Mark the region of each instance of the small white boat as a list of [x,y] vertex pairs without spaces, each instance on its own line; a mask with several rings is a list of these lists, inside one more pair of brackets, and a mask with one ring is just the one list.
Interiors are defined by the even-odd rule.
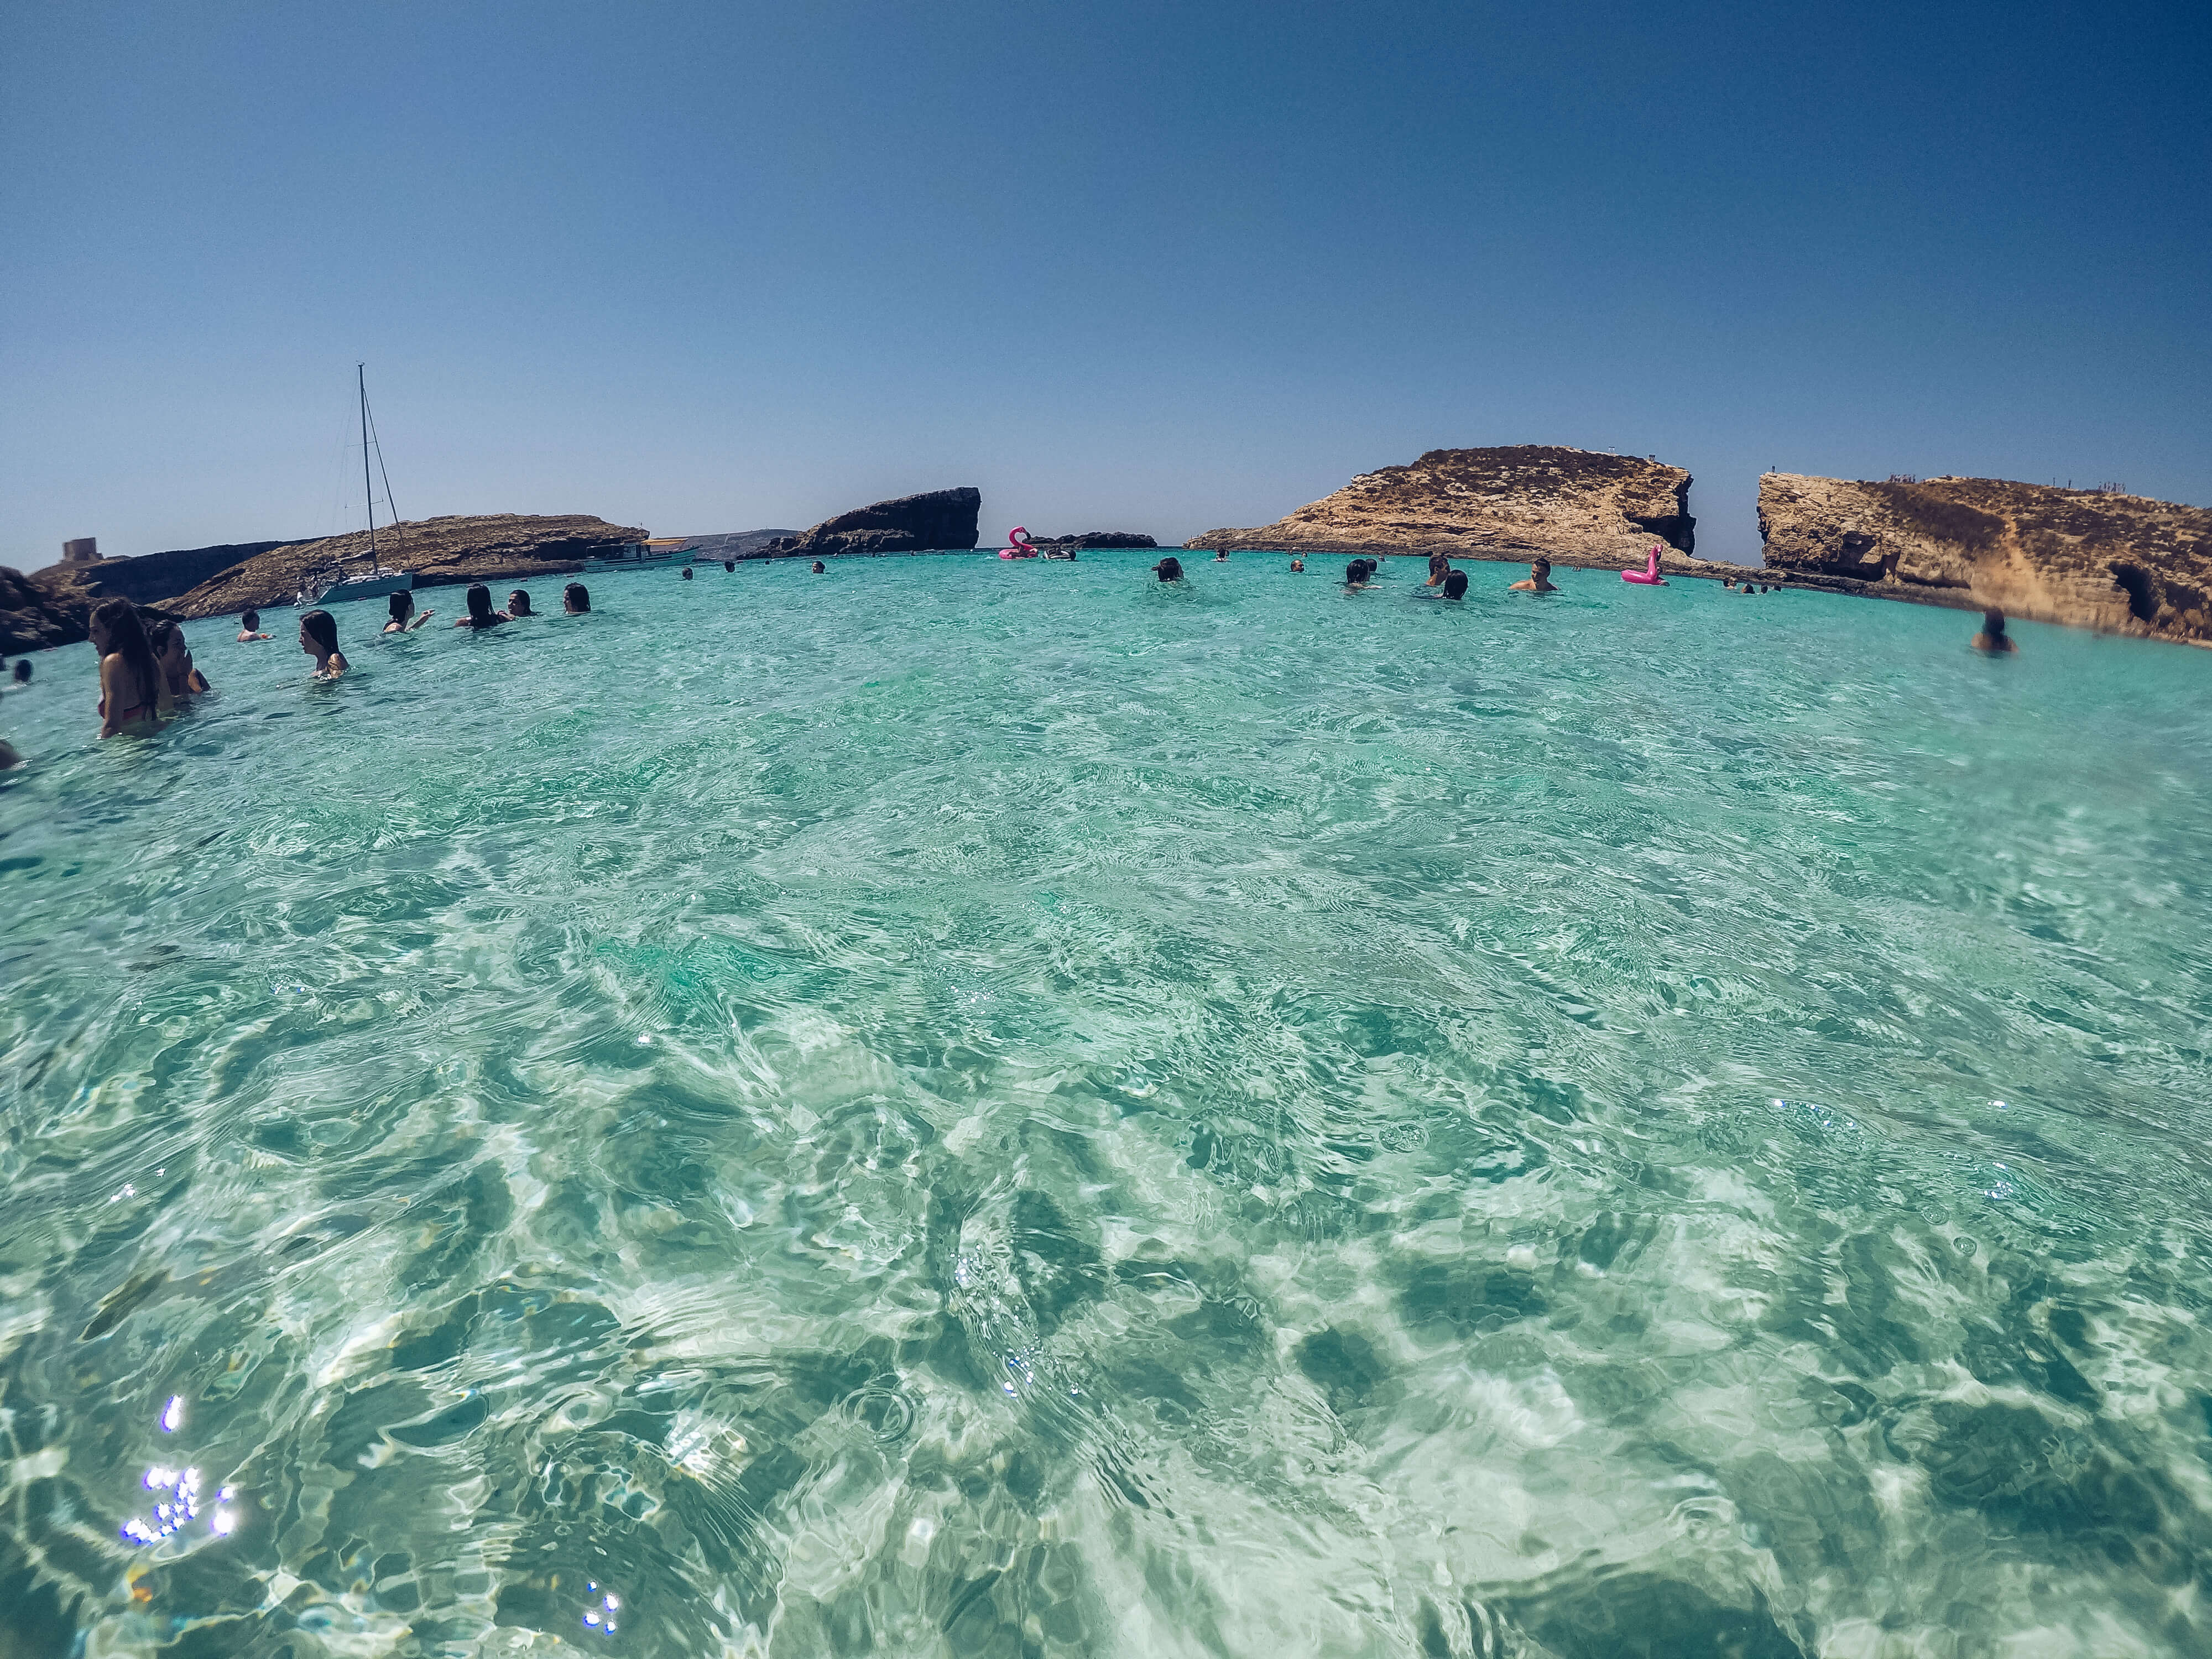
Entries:
[[[369,541],[366,570],[348,571],[360,561],[342,559],[303,576],[294,603],[300,608],[378,597],[412,588],[416,580],[412,572],[392,569],[381,564],[376,537],[374,489],[369,468],[372,423],[365,391],[365,367],[357,363],[357,380]],[[375,444],[379,469],[381,465],[380,441]],[[390,495],[388,477],[384,481],[389,507]]]

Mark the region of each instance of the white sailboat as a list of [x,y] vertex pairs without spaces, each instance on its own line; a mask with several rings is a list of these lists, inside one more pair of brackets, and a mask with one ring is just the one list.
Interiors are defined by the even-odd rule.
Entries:
[[[369,542],[366,571],[357,568],[361,556],[340,559],[303,577],[295,603],[302,607],[384,596],[396,591],[411,590],[415,581],[413,573],[382,566],[377,542],[369,459],[371,421],[365,390],[365,365],[356,364],[363,460],[364,489],[367,499]],[[385,478],[387,505],[391,502],[388,474]],[[382,471],[380,443],[377,447],[378,470]],[[398,526],[395,509],[392,527]]]

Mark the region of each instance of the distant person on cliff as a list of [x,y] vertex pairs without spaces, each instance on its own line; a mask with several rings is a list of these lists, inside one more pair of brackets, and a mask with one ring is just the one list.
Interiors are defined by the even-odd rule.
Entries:
[[810,573],[818,574],[826,573],[826,568],[823,561],[818,559],[812,561]]
[[570,581],[563,589],[563,608],[566,614],[573,616],[589,613],[591,607],[590,596],[584,584]]
[[87,627],[100,661],[101,738],[130,730],[148,728],[157,717],[173,713],[173,702],[135,608],[126,599],[114,598],[102,601],[92,612]]
[[1183,580],[1183,571],[1178,557],[1168,556],[1160,560],[1153,568],[1152,573],[1160,583],[1176,583]]
[[526,591],[519,588],[510,592],[508,598],[508,613],[512,617],[518,618],[535,616],[532,600]]
[[213,690],[211,686],[193,664],[191,654],[176,623],[167,620],[155,623],[148,635],[149,642],[173,700]]
[[1551,563],[1547,559],[1539,558],[1531,562],[1529,577],[1510,586],[1508,592],[1527,592],[1539,593],[1549,593],[1559,591],[1550,580]]
[[465,595],[467,615],[457,621],[454,627],[479,629],[495,626],[513,620],[507,614],[493,610],[488,585],[477,583],[468,586]]
[[300,618],[300,641],[302,651],[316,660],[311,678],[334,680],[350,666],[339,650],[334,617],[327,611],[318,609],[307,611]]
[[2006,619],[2001,609],[1987,608],[1984,614],[1983,630],[1975,635],[1970,644],[1972,649],[1991,654],[2004,654],[2016,652],[2016,645],[2006,632]]
[[259,631],[260,621],[258,611],[250,609],[241,615],[241,629],[236,636],[236,642],[265,641],[273,638],[270,635]]
[[381,631],[385,634],[402,634],[417,629],[426,624],[435,611],[428,609],[416,612],[411,593],[404,589],[392,592],[388,599],[388,621]]

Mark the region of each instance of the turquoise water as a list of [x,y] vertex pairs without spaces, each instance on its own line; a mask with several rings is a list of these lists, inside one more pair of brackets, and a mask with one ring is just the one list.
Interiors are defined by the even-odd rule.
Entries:
[[1959,613],[1566,572],[1556,599],[1506,595],[1518,568],[1477,565],[1465,605],[1418,602],[1410,564],[1364,596],[1249,555],[1161,592],[1134,554],[1055,565],[901,559],[595,578],[596,613],[463,636],[443,629],[381,643],[369,605],[341,613],[353,675],[311,685],[286,611],[250,648],[222,621],[186,630],[219,695],[153,739],[96,743],[88,649],[47,653],[0,724],[35,764],[1,780],[0,1651],[29,1654],[638,1654],[2102,1656],[2203,1651],[2212,1641],[2212,654],[2026,626],[2016,660],[1977,659]]

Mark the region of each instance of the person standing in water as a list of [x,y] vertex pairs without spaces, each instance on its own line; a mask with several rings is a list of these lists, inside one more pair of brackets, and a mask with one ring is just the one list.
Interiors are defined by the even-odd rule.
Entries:
[[1183,572],[1179,559],[1171,556],[1162,559],[1153,568],[1152,573],[1160,583],[1176,583],[1183,580]]
[[1214,562],[1224,562],[1229,561],[1229,551],[1225,548],[1216,552]]
[[1990,654],[2015,653],[2017,647],[2006,632],[2006,619],[2001,609],[1991,607],[1984,610],[1983,629],[1971,641],[1972,649]]
[[580,582],[569,582],[563,589],[563,608],[566,614],[573,616],[589,613],[591,607],[591,602],[587,589]]
[[100,661],[101,736],[103,739],[131,729],[150,727],[156,718],[173,713],[173,701],[134,606],[126,599],[114,598],[102,601],[92,612],[87,627]]
[[307,611],[300,618],[300,641],[302,651],[316,661],[311,678],[334,680],[350,667],[349,662],[339,651],[334,618],[327,611],[318,609]]
[[236,636],[236,642],[265,641],[273,638],[270,635],[259,631],[260,619],[257,610],[248,609],[240,616],[241,629]]
[[426,624],[435,611],[427,609],[416,612],[410,591],[401,590],[393,592],[388,598],[388,621],[381,631],[387,635],[415,631]]
[[173,700],[179,701],[191,694],[212,690],[211,685],[194,665],[191,654],[176,623],[164,619],[149,630],[148,641]]
[[1529,577],[1510,586],[1508,592],[1528,592],[1540,593],[1555,592],[1559,591],[1550,581],[1551,563],[1548,559],[1538,558],[1531,562]]
[[510,592],[508,598],[507,610],[511,617],[519,618],[535,616],[531,599],[526,591],[519,588]]
[[468,614],[457,621],[454,627],[478,629],[496,626],[512,620],[507,615],[493,610],[488,586],[482,583],[470,585],[465,594]]

